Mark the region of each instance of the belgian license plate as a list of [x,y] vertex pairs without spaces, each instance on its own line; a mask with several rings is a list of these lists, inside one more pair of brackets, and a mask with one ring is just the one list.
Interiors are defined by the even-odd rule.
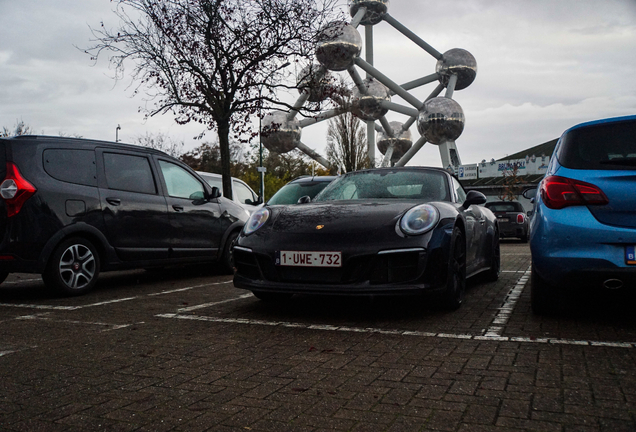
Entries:
[[500,218],[500,222],[509,222],[509,218],[505,217],[504,218]]
[[631,265],[636,265],[636,246],[632,245],[633,246],[626,246],[625,250],[625,254],[626,264]]
[[315,267],[342,267],[342,261],[341,252],[295,251],[277,251],[275,264],[282,266]]

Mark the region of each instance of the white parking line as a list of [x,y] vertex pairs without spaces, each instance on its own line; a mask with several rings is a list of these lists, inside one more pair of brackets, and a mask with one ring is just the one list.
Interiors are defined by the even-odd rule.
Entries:
[[148,296],[156,296],[174,293],[177,292],[181,292],[203,287],[210,286],[218,285],[222,285],[230,283],[233,283],[232,279],[227,281],[219,282],[203,284],[194,286],[176,289],[164,291],[157,293],[148,294]]
[[19,308],[39,309],[46,310],[62,310],[71,311],[91,307],[99,306],[133,300],[139,297],[130,297],[128,298],[124,298],[90,304],[85,305],[73,306],[65,306],[45,305],[23,304],[1,303],[0,302],[0,306]]
[[6,281],[2,282],[3,285],[18,284],[26,282],[42,281],[42,278],[35,278],[31,279],[22,279],[14,281]]
[[531,267],[528,268],[517,282],[516,284],[506,297],[503,304],[499,309],[499,311],[494,318],[490,327],[486,330],[485,335],[487,337],[499,337],[503,333],[504,327],[507,323],[514,310],[514,308],[524,288],[530,277]]
[[586,340],[577,340],[545,338],[511,337],[480,335],[422,332],[418,331],[398,330],[374,328],[367,328],[327,325],[321,325],[246,319],[191,315],[184,315],[176,314],[159,314],[155,316],[162,318],[221,323],[272,326],[307,329],[326,331],[385,334],[406,336],[425,337],[431,337],[445,339],[453,339],[483,341],[530,343],[571,345],[622,348],[636,348],[636,342],[609,342]]
[[191,311],[205,308],[210,307],[221,304],[227,303],[246,298],[251,297],[253,297],[253,294],[249,293],[251,294],[245,294],[237,298],[229,299],[221,301],[209,303],[206,303],[194,306],[183,308],[178,309],[177,311],[180,312],[187,312]]
[[0,303],[0,307],[26,308],[30,309],[51,310],[57,310],[72,311],[92,307],[100,306],[122,302],[134,300],[145,297],[149,297],[163,295],[195,289],[209,286],[222,285],[232,283],[232,279],[228,281],[217,282],[198,285],[153,293],[144,295],[111,300],[84,305],[72,306],[43,305],[33,304],[24,304]]
[[112,324],[100,322],[90,322],[74,320],[63,319],[59,319],[51,318],[47,316],[50,312],[47,313],[39,314],[22,316],[14,318],[17,320],[39,320],[51,322],[64,323],[74,324],[91,325],[106,327],[108,328],[102,331],[115,330],[128,327],[134,324]]

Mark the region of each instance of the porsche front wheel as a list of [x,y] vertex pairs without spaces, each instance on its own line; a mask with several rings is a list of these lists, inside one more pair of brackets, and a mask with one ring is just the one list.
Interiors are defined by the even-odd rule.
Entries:
[[499,233],[494,233],[491,254],[491,265],[485,274],[486,280],[492,282],[497,281],[499,277],[500,273],[500,244]]
[[455,227],[452,234],[451,238],[445,290],[442,295],[442,304],[446,309],[455,310],[461,306],[463,299],[466,283],[466,246],[463,234],[459,228]]

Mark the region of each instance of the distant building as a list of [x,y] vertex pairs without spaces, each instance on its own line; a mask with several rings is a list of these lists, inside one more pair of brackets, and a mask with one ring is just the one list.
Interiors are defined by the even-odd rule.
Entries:
[[[497,160],[492,159],[488,161],[484,160],[478,164],[463,165],[458,168],[457,176],[466,190],[477,190],[485,194],[489,201],[498,201],[504,190],[504,184],[506,177],[511,175],[516,169],[517,187],[521,190],[531,187],[536,187],[544,175],[555,148],[558,138]],[[532,204],[520,195],[518,199],[528,211],[532,208]]]

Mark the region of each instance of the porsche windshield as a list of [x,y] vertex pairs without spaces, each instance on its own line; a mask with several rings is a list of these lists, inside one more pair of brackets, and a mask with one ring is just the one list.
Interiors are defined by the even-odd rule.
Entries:
[[432,201],[450,201],[446,175],[440,171],[428,170],[389,169],[391,170],[377,170],[361,171],[349,173],[337,179],[324,189],[313,201],[350,200],[375,199],[411,199],[425,202]]

